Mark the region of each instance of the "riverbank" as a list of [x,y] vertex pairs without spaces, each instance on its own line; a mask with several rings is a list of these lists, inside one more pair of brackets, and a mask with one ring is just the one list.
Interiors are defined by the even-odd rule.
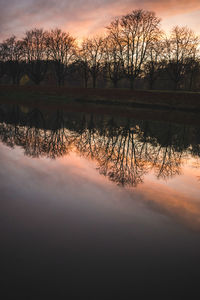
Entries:
[[[138,120],[149,120],[163,122],[167,122],[192,125],[200,125],[200,111],[198,108],[194,109],[175,109],[164,106],[157,107],[153,105],[136,105],[134,101],[128,100],[129,105],[126,105],[127,100],[118,99],[120,100],[113,100],[115,95],[110,95],[109,105],[103,96],[101,100],[92,100],[88,95],[88,98],[85,97],[86,93],[93,93],[97,95],[95,90],[82,90],[84,98],[80,98],[76,100],[69,96],[76,92],[76,97],[81,90],[60,89],[50,88],[48,90],[45,88],[12,88],[6,87],[3,91],[0,87],[0,114],[1,112],[1,107],[4,107],[4,104],[19,105],[22,109],[26,111],[33,108],[36,108],[44,112],[48,112],[49,113],[61,110],[73,113],[79,113],[94,114],[107,115]],[[144,96],[142,93],[132,91],[132,94],[136,94]],[[97,90],[101,92],[101,95],[107,91],[104,90]],[[126,94],[130,92],[125,90]],[[198,97],[196,102],[199,103]],[[110,90],[115,93],[115,90]],[[66,97],[66,90],[68,94]],[[122,90],[118,90],[122,92]]]
[[113,105],[121,107],[144,107],[153,109],[182,110],[200,111],[200,93],[196,92],[184,92],[162,91],[143,91],[124,89],[96,89],[72,88],[60,87],[62,88],[47,86],[0,86],[0,101],[15,102],[15,101],[24,103],[26,102],[33,103],[37,102],[50,103],[75,104],[77,103],[82,104],[90,104]]

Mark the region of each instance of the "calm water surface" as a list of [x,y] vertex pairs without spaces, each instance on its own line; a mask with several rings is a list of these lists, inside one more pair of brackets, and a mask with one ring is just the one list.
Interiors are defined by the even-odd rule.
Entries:
[[64,291],[82,294],[81,299],[114,299],[115,293],[123,299],[132,299],[136,292],[149,295],[153,293],[163,299],[169,294],[170,299],[175,299],[175,293],[192,295],[199,281],[200,243],[200,124],[180,124],[128,118],[122,118],[105,115],[77,113],[57,109],[47,110],[17,105],[0,105],[0,200],[1,267],[3,274],[3,285],[6,289],[7,299],[16,299],[13,295],[23,294],[29,299],[48,299],[47,295],[54,292],[58,296]]

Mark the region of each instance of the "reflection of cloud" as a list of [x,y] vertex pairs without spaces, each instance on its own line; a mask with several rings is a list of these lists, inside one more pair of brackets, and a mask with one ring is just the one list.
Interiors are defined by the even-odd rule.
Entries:
[[[200,202],[197,195],[199,190],[198,187],[199,187],[197,182],[192,181],[190,176],[186,177],[185,188],[185,192],[182,186],[182,181],[178,182],[173,186],[166,185],[166,183],[150,181],[146,180],[145,189],[143,185],[142,189],[139,187],[140,192],[143,196],[144,201],[148,204],[148,206],[166,215],[166,214],[172,217],[177,221],[182,223],[194,230],[200,231]],[[187,174],[189,173],[191,176],[189,168],[187,170]],[[180,179],[184,181],[184,178]]]
[[[24,172],[20,165],[23,161],[32,163],[32,170],[38,169],[41,161],[47,161],[45,167],[41,169],[37,176],[44,180],[48,179],[55,172],[50,168],[54,164],[58,171],[54,178],[55,182],[61,183],[65,186],[65,180],[69,181],[80,182],[85,186],[90,182],[95,186],[106,181],[105,177],[97,175],[96,168],[111,180],[119,184],[136,186],[145,179],[143,185],[134,190],[133,195],[134,198],[144,198],[144,202],[148,206],[185,224],[189,227],[196,230],[200,230],[200,216],[199,183],[196,178],[199,176],[199,170],[196,158],[192,158],[190,153],[181,142],[184,133],[184,141],[187,145],[194,146],[192,140],[187,140],[186,136],[186,132],[193,132],[192,130],[188,131],[185,126],[183,131],[175,127],[171,127],[168,133],[170,144],[166,146],[162,146],[158,143],[153,145],[143,136],[148,136],[148,129],[151,134],[151,138],[155,141],[154,131],[151,130],[150,124],[146,124],[145,135],[137,124],[134,130],[126,127],[113,127],[111,131],[102,121],[95,127],[95,119],[91,118],[79,118],[78,124],[74,122],[74,118],[68,119],[66,113],[66,118],[69,129],[73,123],[74,130],[67,129],[65,127],[58,129],[59,119],[55,130],[38,129],[39,126],[33,127],[19,125],[17,126],[4,122],[0,124],[0,138],[8,147],[21,146],[16,148],[14,156],[10,150],[0,154],[1,170],[0,175],[4,177],[4,169],[6,169],[15,158],[16,162],[13,166],[13,173]],[[162,180],[158,181],[154,179],[150,181],[148,176],[144,179],[144,175],[151,171],[155,171],[156,177],[168,179],[180,173],[181,166],[186,175],[178,176],[167,182]],[[20,153],[19,148],[24,151],[24,154],[33,157],[40,157],[40,160],[30,160],[23,158],[17,166],[18,157]],[[44,157],[58,158],[58,162],[54,160],[45,160]],[[86,125],[92,123],[92,130],[86,129]],[[31,113],[27,119],[27,126],[31,119]],[[31,172],[29,170],[27,186],[30,183],[29,176]],[[16,175],[12,176],[14,181],[19,177]],[[181,140],[177,147],[175,140]],[[63,181],[61,182],[61,172],[63,175]],[[51,120],[48,117],[46,125]],[[65,115],[59,114],[63,119]],[[24,107],[22,111],[27,111]],[[16,121],[12,113],[12,118]],[[69,176],[65,176],[66,171]],[[87,159],[83,158],[84,155]]]
[[[13,150],[3,145],[0,145],[0,162],[1,166],[0,173],[1,191],[2,199],[12,197],[16,199],[36,199],[45,200],[46,205],[54,199],[55,203],[59,200],[65,201],[69,198],[76,202],[77,199],[81,199],[79,205],[83,204],[90,199],[91,203],[96,203],[99,199],[101,204],[112,202],[116,204],[120,200],[119,206],[130,215],[135,214],[134,200],[144,201],[145,205],[157,212],[171,217],[176,221],[182,223],[193,230],[200,231],[200,202],[198,197],[199,183],[195,183],[191,178],[191,174],[195,176],[198,171],[190,173],[192,169],[184,169],[188,175],[173,181],[173,185],[166,184],[166,182],[156,180],[151,177],[146,178],[143,185],[134,190],[130,190],[133,200],[130,204],[130,198],[126,196],[125,190],[120,189],[108,182],[104,176],[101,176],[95,167],[95,162],[78,156],[73,153],[68,156],[54,160],[48,160],[43,158],[37,159],[31,159],[23,155],[23,151],[18,146]],[[185,190],[183,188],[184,184]]]
[[140,141],[141,131],[138,126],[138,134],[135,134],[133,130],[121,128],[116,130],[114,137],[112,132],[108,131],[106,135],[102,136],[98,130],[88,130],[83,127],[81,133],[71,131],[65,128],[61,128],[56,130],[47,130],[26,126],[16,126],[4,123],[0,123],[0,138],[4,143],[10,147],[14,147],[14,145],[20,145],[24,150],[24,154],[31,157],[48,157],[53,159],[65,156],[72,152],[76,152],[80,155],[95,160],[99,172],[120,185],[125,185],[136,186],[143,182],[143,178],[150,170],[154,170],[157,178],[167,179],[180,174],[183,156],[188,154],[183,152],[173,151],[175,150],[172,144],[165,147],[159,147],[162,145],[153,146],[145,140],[142,142]]
[[82,36],[98,32],[101,29],[107,25],[113,17],[126,13],[136,8],[142,8],[156,11],[160,15],[165,17],[179,14],[186,13],[200,9],[200,4],[199,0],[170,0],[162,0],[164,1],[156,0],[94,0],[74,0],[76,1],[62,0],[58,1],[54,0],[50,0],[46,1],[42,0],[6,0],[0,2],[1,17],[0,18],[0,33],[3,38],[12,33],[22,34],[25,30],[35,26],[41,26],[48,28],[58,26],[70,31],[77,36]]

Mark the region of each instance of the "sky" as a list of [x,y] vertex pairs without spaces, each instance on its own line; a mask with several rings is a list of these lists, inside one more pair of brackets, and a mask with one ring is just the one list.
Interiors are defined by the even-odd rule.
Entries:
[[155,11],[157,15],[162,19],[162,28],[168,31],[175,25],[185,26],[186,25],[195,31],[200,34],[200,0],[72,0],[0,0],[0,41],[14,34],[21,38],[25,31],[37,27],[48,29],[58,27],[70,33],[79,39],[97,34],[101,34],[109,23],[116,17],[130,12],[135,9],[142,8],[142,9]]

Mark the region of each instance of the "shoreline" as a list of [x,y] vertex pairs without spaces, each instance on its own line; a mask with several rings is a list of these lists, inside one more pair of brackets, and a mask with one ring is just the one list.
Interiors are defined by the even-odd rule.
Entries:
[[165,91],[147,91],[123,89],[111,89],[73,88],[45,86],[0,86],[0,103],[8,103],[37,104],[41,103],[48,106],[51,104],[65,106],[94,106],[94,105],[107,107],[109,111],[111,106],[117,110],[148,109],[155,111],[160,110],[171,112],[172,111],[176,112],[181,111],[187,112],[200,113],[200,93],[177,91],[179,92]]

